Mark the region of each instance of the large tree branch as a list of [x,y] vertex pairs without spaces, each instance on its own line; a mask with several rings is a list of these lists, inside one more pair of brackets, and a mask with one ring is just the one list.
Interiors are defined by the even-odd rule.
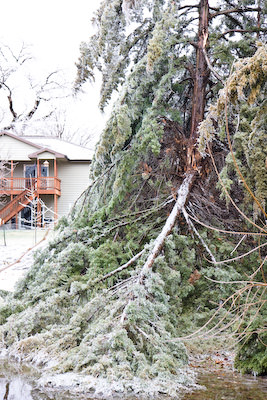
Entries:
[[[147,38],[152,30],[154,26],[148,19],[145,19],[142,24],[135,29],[134,32],[129,35],[123,48],[123,49],[120,50],[120,54],[126,54],[130,52],[135,46],[136,44],[142,40]],[[147,23],[148,25],[143,31],[143,29]]]
[[[180,213],[184,208],[186,202],[190,193],[190,189],[193,183],[195,176],[195,171],[189,171],[186,175],[184,180],[180,186],[177,192],[177,198],[175,204],[162,229],[160,233],[154,241],[154,245],[148,257],[139,274],[138,278],[139,284],[143,284],[146,275],[151,269],[156,259],[160,253],[163,248],[165,241],[167,237],[171,232],[175,224],[177,218]],[[124,324],[127,318],[127,312],[130,306],[134,300],[133,294],[130,298],[123,311],[120,320],[121,324]]]
[[203,246],[206,250],[210,256],[212,260],[212,261],[215,265],[217,262],[213,254],[201,236],[190,219],[188,214],[184,207],[183,207],[182,211],[186,221],[189,227],[191,227],[191,228],[195,234],[196,234]]
[[200,7],[200,5],[198,4],[194,4],[196,5],[186,5],[179,7],[179,11],[186,8],[195,8],[199,9]]
[[31,119],[36,112],[41,102],[41,99],[39,98],[38,97],[35,101],[33,108],[29,111],[26,118],[29,119]]
[[12,119],[13,123],[17,118],[18,117],[17,114],[14,109],[13,104],[12,96],[10,93],[7,97],[9,104],[9,109],[13,117],[13,121]]
[[12,122],[13,122],[18,118],[18,114],[15,112],[13,102],[12,96],[12,92],[9,86],[4,82],[2,82],[0,88],[3,86],[8,90],[9,94],[7,96],[8,101],[9,105],[9,109],[11,113],[13,118]]
[[252,7],[247,7],[243,8],[235,8],[219,11],[214,13],[210,13],[209,16],[210,19],[214,18],[220,15],[226,15],[236,13],[243,13],[248,12],[261,11],[261,8],[259,7],[254,8]]
[[250,29],[230,29],[221,34],[218,38],[218,40],[223,37],[227,35],[227,34],[234,33],[244,33],[261,32],[267,32],[267,28],[252,28]]
[[213,67],[209,59],[206,51],[204,47],[203,50],[202,48],[203,52],[203,53],[205,57],[206,62],[208,66],[208,67],[214,76],[221,82],[223,82],[223,78],[219,75]]
[[160,253],[167,237],[171,232],[175,224],[177,218],[179,214],[183,209],[189,195],[191,186],[194,180],[195,174],[195,170],[187,174],[184,180],[179,188],[177,192],[177,199],[175,204],[172,210],[165,223],[165,224],[157,238],[155,239],[153,248],[150,253],[140,273],[139,278],[141,283],[144,279],[144,278],[147,273],[152,267],[157,257]]

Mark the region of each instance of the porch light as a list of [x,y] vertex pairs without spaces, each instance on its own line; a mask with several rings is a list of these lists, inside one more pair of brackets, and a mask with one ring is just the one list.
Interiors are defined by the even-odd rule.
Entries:
[[47,160],[43,162],[43,166],[48,167],[49,167],[49,162]]

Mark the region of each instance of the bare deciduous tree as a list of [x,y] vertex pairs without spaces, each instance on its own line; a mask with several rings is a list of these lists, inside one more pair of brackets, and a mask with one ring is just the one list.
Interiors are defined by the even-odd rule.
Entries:
[[16,51],[9,46],[2,44],[0,46],[0,95],[3,99],[2,103],[3,105],[0,110],[1,114],[1,124],[3,130],[11,130],[16,131],[20,134],[23,134],[28,125],[33,123],[33,121],[38,122],[49,119],[55,112],[55,100],[65,98],[69,95],[66,84],[59,71],[54,71],[36,77],[33,73],[29,74],[30,63],[34,61],[29,51],[29,47],[23,43]]

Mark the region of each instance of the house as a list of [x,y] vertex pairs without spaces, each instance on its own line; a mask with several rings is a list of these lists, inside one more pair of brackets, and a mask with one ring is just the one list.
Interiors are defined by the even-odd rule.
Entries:
[[6,173],[0,175],[0,226],[6,224],[19,228],[30,226],[45,226],[50,222],[54,222],[62,216],[67,215],[78,196],[89,186],[89,169],[93,153],[90,149],[49,136],[18,136],[9,132],[2,131],[0,135],[0,160],[7,166]]

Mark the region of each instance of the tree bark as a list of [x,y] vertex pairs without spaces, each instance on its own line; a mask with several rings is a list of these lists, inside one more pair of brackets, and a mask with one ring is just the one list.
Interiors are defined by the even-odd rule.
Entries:
[[157,256],[158,256],[162,249],[167,236],[170,234],[175,224],[177,218],[179,214],[184,207],[190,193],[190,189],[194,180],[195,172],[191,170],[186,176],[184,180],[178,190],[177,195],[177,199],[175,204],[160,233],[155,240],[153,248],[148,257],[140,273],[139,278],[140,282],[142,282],[146,274],[152,267]]
[[5,393],[3,399],[4,400],[8,400],[9,394],[10,383],[8,381],[6,384],[6,388]]
[[187,169],[197,169],[201,158],[195,147],[196,142],[198,135],[198,125],[203,120],[206,101],[206,89],[210,73],[205,56],[207,47],[208,37],[209,9],[209,4],[208,0],[201,0],[199,6],[199,16],[198,39],[196,47],[196,64],[194,78],[194,85],[192,101],[191,123],[189,143],[187,151]]

